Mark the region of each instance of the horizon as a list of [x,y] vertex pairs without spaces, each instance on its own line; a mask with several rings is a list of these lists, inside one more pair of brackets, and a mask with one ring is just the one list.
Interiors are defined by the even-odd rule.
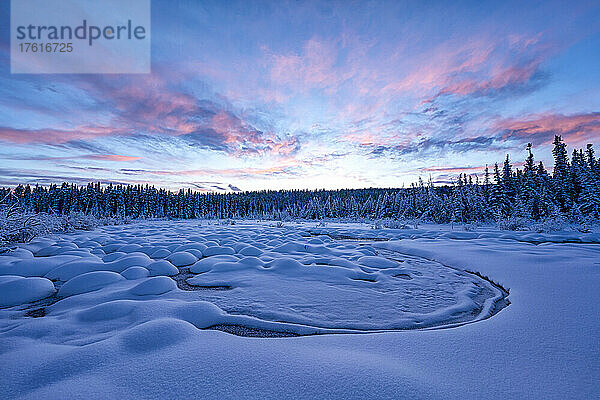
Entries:
[[[316,192],[323,191],[374,190],[400,190],[409,189],[415,185],[425,184],[435,187],[451,187],[457,184],[459,178],[468,179],[473,179],[473,185],[484,185],[485,169],[487,168],[491,185],[494,184],[494,169],[497,165],[500,171],[505,161],[486,164],[482,170],[468,169],[469,173],[464,172],[465,168],[457,167],[453,169],[457,172],[446,181],[433,180],[431,173],[428,177],[418,176],[414,181],[397,186],[376,186],[331,188],[319,187],[288,188],[284,189],[278,188],[264,188],[244,190],[229,184],[228,188],[215,185],[200,188],[195,185],[171,188],[157,185],[149,182],[143,183],[130,183],[106,180],[84,181],[79,182],[73,181],[55,181],[46,183],[32,182],[15,182],[14,184],[0,185],[0,189],[13,189],[19,186],[37,186],[48,188],[52,186],[73,185],[79,188],[99,184],[103,186],[149,186],[159,190],[165,190],[169,192],[176,193],[182,190],[189,190],[206,194],[241,193],[257,193],[263,191],[283,192],[290,191],[301,191]],[[507,154],[512,172],[515,176],[520,172],[524,171],[525,161],[513,161],[511,154]],[[542,162],[544,168],[550,175],[554,175],[554,164],[548,165],[541,160],[536,159],[534,154],[534,163],[536,167]],[[567,146],[567,162],[570,162],[572,152]],[[585,152],[585,148],[577,148],[573,150],[580,150]]]
[[[471,2],[418,4],[409,2],[285,2],[275,5],[268,2],[234,2],[152,1],[151,74],[10,74],[9,24],[1,25],[0,62],[0,186],[104,181],[125,184],[148,184],[169,190],[232,191],[400,188],[423,178],[446,184],[460,173],[481,175],[486,164],[502,163],[507,153],[516,166],[526,158],[526,144],[532,142],[535,158],[551,170],[553,135],[561,135],[570,151],[600,140],[600,26],[600,3],[589,1],[573,5],[555,1],[536,4]],[[0,13],[9,20],[10,3],[2,2]]]

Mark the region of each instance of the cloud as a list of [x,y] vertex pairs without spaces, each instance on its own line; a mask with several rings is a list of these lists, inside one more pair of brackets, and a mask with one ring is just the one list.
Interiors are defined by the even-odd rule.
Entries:
[[348,35],[350,40],[326,40],[314,37],[305,42],[299,53],[268,54],[272,89],[319,100],[326,99],[324,114],[333,111],[330,121],[315,121],[310,130],[309,142],[323,131],[325,136],[334,137],[360,154],[366,150],[376,156],[402,155],[449,151],[461,153],[473,150],[485,150],[505,147],[488,128],[489,120],[501,102],[538,90],[546,83],[549,75],[543,68],[544,62],[557,52],[560,46],[549,41],[542,34],[494,36],[482,32],[479,37],[461,38],[450,38],[434,46],[420,48],[416,54],[406,54],[406,45],[400,42],[395,50],[384,57],[380,55],[374,64],[371,51],[377,47],[356,36]]
[[96,142],[81,140],[69,140],[63,143],[49,143],[46,145],[63,150],[80,150],[94,154],[110,154],[112,151],[106,147]]
[[434,166],[430,167],[420,168],[419,171],[426,172],[430,172],[439,173],[441,172],[448,173],[448,172],[456,174],[457,173],[464,173],[481,172],[485,170],[485,166],[474,166],[476,167],[468,166]]
[[215,184],[207,185],[199,183],[195,183],[193,182],[189,184],[202,191],[226,191],[226,189],[220,184]]
[[535,145],[539,145],[551,143],[556,135],[562,136],[565,141],[578,145],[585,143],[588,141],[597,140],[600,135],[600,112],[593,112],[589,113],[583,113],[566,115],[549,113],[528,115],[521,118],[515,118],[499,120],[494,123],[493,128],[497,132],[498,139],[523,143],[531,142]]
[[299,166],[292,162],[287,162],[282,164],[261,168],[230,168],[216,169],[210,168],[186,170],[161,170],[139,169],[118,169],[119,172],[130,175],[145,175],[168,176],[231,176],[243,178],[244,177],[267,177],[279,175],[296,175],[295,169]]
[[129,184],[142,183],[137,181],[127,181],[108,179],[100,179],[96,177],[86,176],[66,175],[62,175],[51,171],[43,170],[13,169],[0,168],[0,176],[15,178],[14,180],[6,179],[4,180],[5,184],[13,185],[18,184],[37,184],[35,183],[45,184],[65,182],[80,184],[86,184],[91,182],[95,182],[119,184]]
[[183,183],[190,185],[199,190],[204,192],[211,191],[215,191],[228,192],[226,191],[240,192],[241,190],[232,184],[228,184],[220,182],[205,182],[199,181],[201,182]]
[[348,77],[348,74],[340,74],[341,71],[335,67],[338,57],[340,43],[337,41],[328,41],[313,37],[304,43],[301,54],[272,54],[267,53],[270,63],[270,75],[271,81],[277,85],[291,89],[295,91],[304,91],[313,88],[331,88],[337,86],[340,82]]
[[119,155],[110,155],[112,154],[106,155],[100,154],[98,155],[92,155],[80,156],[80,158],[93,159],[99,160],[114,161],[123,162],[130,161],[134,161],[142,159],[142,157],[129,156]]
[[516,146],[531,142],[535,146],[551,144],[555,135],[560,135],[568,143],[575,145],[582,145],[595,140],[600,136],[600,112],[569,114],[546,113],[527,115],[520,118],[513,118],[492,120],[488,125],[478,125],[470,131],[465,126],[459,131],[467,135],[476,131],[482,132],[480,135],[474,135],[456,139],[444,138],[442,134],[437,137],[416,135],[413,140],[408,136],[359,136],[355,138],[361,147],[367,149],[371,155],[379,157],[397,156],[432,153],[438,154],[448,151],[456,153],[463,153],[480,150],[486,151],[509,150]]
[[78,159],[99,160],[106,161],[125,162],[134,161],[142,159],[142,157],[127,156],[123,155],[105,154],[89,154],[87,155],[74,156],[56,157],[37,156],[19,157],[15,156],[9,157],[2,157],[6,159],[17,160],[40,161],[48,161],[71,160]]
[[[540,34],[533,36],[514,36],[503,38],[484,36],[476,39],[462,40],[449,39],[417,57],[414,67],[402,79],[391,82],[383,89],[383,93],[414,93],[423,95],[421,105],[440,97],[450,95],[465,97],[493,96],[508,92],[516,94],[533,90],[541,85],[548,76],[541,69],[541,64],[557,51],[558,47],[554,44],[543,41]],[[432,97],[426,94],[433,93]]]
[[96,127],[90,126],[84,127],[80,127],[76,129],[22,129],[0,126],[0,140],[20,144],[31,143],[54,144],[62,144],[74,140],[79,141],[93,139],[97,137],[106,136],[121,132],[109,127]]
[[448,151],[456,153],[464,153],[475,150],[488,150],[496,148],[496,139],[492,137],[479,136],[453,140],[449,139],[424,138],[413,141],[406,144],[390,145],[379,144],[375,145],[369,144],[365,145],[369,150],[369,154],[376,157],[403,156],[429,153],[434,152],[437,154]]
[[0,127],[0,140],[11,143],[26,144],[45,144],[78,147],[89,145],[91,140],[104,137],[134,137],[159,138],[178,137],[192,145],[233,155],[265,154],[280,155],[287,155],[297,151],[300,145],[297,138],[284,134],[278,134],[271,130],[259,129],[244,119],[229,105],[197,97],[186,87],[178,82],[180,78],[171,71],[167,73],[159,68],[153,75],[119,77],[89,76],[73,80],[71,84],[86,92],[96,105],[95,113],[103,115],[95,125],[82,125],[74,127],[51,127],[40,129],[28,128]]
[[[44,77],[14,75],[0,79],[0,142],[10,153],[61,156],[36,158],[54,167],[61,163],[61,170],[83,175],[84,164],[118,166],[104,171],[86,169],[90,175],[139,179],[207,190],[236,190],[230,182],[243,182],[243,188],[307,185],[309,178],[342,172],[361,184],[368,178],[375,185],[393,182],[390,171],[403,175],[405,160],[422,159],[417,165],[433,165],[431,174],[444,174],[441,156],[470,153],[465,158],[474,162],[485,153],[518,148],[523,143],[548,144],[557,132],[571,142],[598,138],[596,113],[556,114],[565,109],[576,110],[582,95],[569,105],[560,96],[565,93],[586,93],[578,86],[587,76],[576,80],[567,64],[578,65],[577,72],[592,74],[585,60],[583,39],[593,29],[569,20],[547,21],[547,11],[528,9],[519,16],[507,17],[496,7],[473,8],[470,21],[463,10],[398,6],[373,4],[363,7],[333,7],[332,14],[323,19],[305,7],[292,7],[275,18],[234,13],[230,24],[216,24],[202,41],[195,40],[198,21],[164,20],[178,25],[177,37],[167,35],[153,44],[158,50],[151,75],[72,75]],[[559,52],[576,42],[581,46],[552,60]],[[535,93],[551,81],[553,86],[542,94]],[[188,55],[181,53],[181,42],[187,40]],[[403,22],[398,19],[399,10],[411,17]],[[543,113],[545,104],[552,104],[556,111]],[[202,9],[204,17],[214,8]],[[209,184],[195,179],[216,180]],[[586,107],[596,107],[591,98]],[[45,172],[56,177],[62,173]],[[194,54],[203,54],[201,62]]]

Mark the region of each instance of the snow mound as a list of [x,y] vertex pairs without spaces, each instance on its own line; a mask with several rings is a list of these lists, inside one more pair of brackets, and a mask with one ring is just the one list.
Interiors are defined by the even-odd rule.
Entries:
[[172,276],[178,274],[179,270],[169,262],[165,260],[158,260],[146,266],[146,269],[150,272],[150,276]]
[[107,271],[97,271],[93,272],[90,272],[79,275],[67,281],[60,289],[58,293],[58,297],[68,297],[101,289],[111,284],[124,280],[126,279],[118,273]]
[[54,245],[52,245],[43,248],[35,252],[35,257],[40,257],[53,256],[68,250],[63,247]]
[[237,262],[238,258],[232,255],[218,255],[214,256],[211,256],[203,259],[197,262],[190,267],[190,271],[197,274],[205,272],[210,270],[216,264],[222,262]]
[[151,253],[151,258],[156,259],[162,259],[168,257],[171,253],[172,252],[165,248],[161,249],[159,249]]
[[104,271],[121,272],[130,267],[135,266],[140,266],[144,267],[152,262],[150,258],[144,254],[139,253],[124,256],[111,262],[104,262],[91,258],[83,258],[66,263],[52,270],[46,274],[46,278],[53,280],[67,281],[78,275],[95,271]]
[[173,253],[166,258],[167,260],[177,267],[181,267],[190,265],[196,262],[199,259],[194,255],[185,251],[182,251]]
[[22,259],[4,267],[0,267],[0,274],[5,273],[24,276],[28,277],[35,276],[41,277],[51,270],[65,263],[79,259],[80,257],[73,255],[56,255],[58,256],[39,257]]
[[235,254],[235,252],[233,248],[224,246],[212,246],[207,248],[202,252],[204,256],[209,257],[209,256],[222,255],[231,255]]
[[149,278],[130,289],[130,293],[131,293],[137,296],[158,295],[166,293],[177,288],[175,281],[168,277],[162,276],[155,277]]
[[263,251],[254,246],[250,245],[243,247],[239,252],[239,254],[241,254],[245,256],[252,256],[256,257],[260,256],[263,252]]
[[172,318],[161,318],[138,325],[119,335],[125,352],[130,353],[155,352],[189,339],[197,334],[197,330],[193,325],[188,322]]
[[[333,223],[314,229],[315,222],[288,223],[276,228],[273,222],[237,222],[235,226],[221,226],[203,221],[143,221],[124,226],[102,227],[95,231],[56,235],[24,245],[23,250],[0,254],[0,302],[12,291],[20,297],[0,310],[0,366],[11,373],[0,374],[0,385],[4,398],[106,398],[233,397],[294,397],[301,393],[308,398],[542,398],[551,392],[555,398],[591,398],[599,391],[594,367],[599,356],[596,344],[598,291],[598,245],[572,242],[594,239],[587,234],[539,234],[477,230],[477,235],[457,233],[443,236],[451,227],[396,230],[374,229],[366,225]],[[53,274],[61,279],[92,267],[136,279],[122,279],[99,290],[55,301],[54,296],[27,305],[29,291],[14,286],[43,282],[52,294],[51,282],[24,274]],[[176,284],[168,277],[141,277],[159,253],[203,251],[195,243],[210,247],[231,247],[237,254],[209,256],[173,277],[182,290],[173,290]],[[490,282],[465,270],[477,271],[510,288],[511,307],[495,315],[499,290]],[[289,339],[255,339],[235,337],[229,334],[252,336],[314,335]],[[375,335],[355,334],[387,329],[419,329],[411,332],[382,332]],[[391,239],[387,241],[346,240],[342,237]],[[261,251],[249,256],[241,251],[250,246]],[[197,285],[184,290],[188,278]],[[322,333],[355,333],[340,336]],[[476,320],[480,323],[456,327]],[[78,271],[75,264],[87,264]]]
[[143,267],[130,267],[120,273],[122,276],[129,280],[134,280],[148,277],[150,273],[149,274],[149,270]]
[[[60,301],[52,306],[52,316],[99,306],[97,318],[91,310],[87,318],[107,320],[112,306],[116,317],[105,334],[153,319],[178,317],[204,328],[224,325],[258,329],[299,334],[346,330],[413,329],[467,321],[484,313],[487,302],[499,294],[496,288],[480,278],[426,259],[401,255],[385,249],[376,249],[372,243],[332,239],[325,235],[311,236],[302,227],[282,229],[258,224],[221,226],[162,221],[101,228],[98,232],[85,232],[56,236],[0,258],[0,275],[38,274],[59,282],[59,298],[87,293],[72,300]],[[200,302],[204,317],[181,316],[181,302]],[[105,303],[134,301],[123,306],[131,310],[124,319],[118,305],[100,307]],[[92,339],[81,334],[73,343],[87,343]],[[339,234],[351,236],[354,230],[338,229]],[[6,277],[4,284],[13,285],[19,279]],[[56,254],[38,257],[37,253]],[[92,255],[96,251],[102,258]]]
[[250,256],[249,256],[239,259],[238,263],[246,265],[251,266],[262,266],[266,263],[264,261],[256,257]]
[[125,253],[130,253],[135,252],[142,248],[143,247],[139,244],[131,243],[133,244],[128,244],[121,247],[119,247],[117,251]]
[[79,321],[86,322],[94,322],[114,320],[128,316],[134,311],[136,302],[131,300],[116,300],[100,304],[78,312],[76,317]]
[[177,310],[176,315],[180,318],[192,324],[199,329],[204,329],[214,325],[225,320],[226,314],[218,307],[212,303],[203,301],[197,301],[192,303],[188,303],[182,306]]
[[189,244],[185,244],[178,246],[173,250],[177,252],[181,251],[196,250],[202,252],[207,249],[207,246],[201,243],[187,243]]
[[39,277],[16,277],[12,276],[7,279],[6,276],[0,283],[0,307],[13,306],[31,302],[45,298],[54,294],[56,291],[52,282],[47,279]]
[[123,257],[127,255],[127,253],[117,251],[106,255],[103,258],[102,256],[102,261],[107,262],[111,262]]

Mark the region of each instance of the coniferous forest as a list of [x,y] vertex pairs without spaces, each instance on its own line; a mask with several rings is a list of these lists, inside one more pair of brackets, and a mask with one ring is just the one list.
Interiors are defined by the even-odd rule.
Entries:
[[509,218],[537,221],[559,216],[574,221],[594,221],[600,217],[600,161],[595,155],[591,143],[584,149],[575,149],[569,158],[567,147],[560,136],[555,136],[553,152],[554,160],[553,172],[549,173],[543,163],[535,161],[531,146],[527,146],[528,156],[520,169],[513,166],[508,155],[503,162],[486,168],[481,177],[460,174],[451,185],[437,186],[422,180],[405,188],[381,188],[330,190],[292,190],[221,193],[208,193],[185,190],[173,192],[147,185],[103,185],[94,182],[82,187],[67,183],[47,187],[41,186],[20,185],[15,188],[0,188],[0,195],[5,206],[17,205],[24,212],[64,215],[77,212],[99,217],[160,218],[178,219],[207,218],[325,219],[414,219],[438,223],[456,222],[460,223],[500,221]]

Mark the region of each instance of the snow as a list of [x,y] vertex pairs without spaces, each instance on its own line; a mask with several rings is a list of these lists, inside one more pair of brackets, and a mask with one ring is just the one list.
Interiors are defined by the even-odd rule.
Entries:
[[143,281],[130,289],[130,293],[138,296],[159,295],[168,292],[177,288],[175,282],[170,278],[160,276],[162,277],[153,277]]
[[63,264],[49,271],[45,276],[49,279],[54,280],[66,281],[74,277],[87,272],[98,271],[106,271],[121,272],[130,267],[135,266],[145,266],[153,262],[149,257],[142,253],[133,253],[120,257],[112,262],[104,262],[94,257],[86,257]]
[[149,276],[150,272],[146,268],[142,267],[129,267],[120,274],[128,280],[132,280],[144,278],[148,276]]
[[68,262],[81,259],[80,257],[73,255],[56,255],[54,256],[29,258],[19,259],[19,260],[4,266],[5,267],[0,266],[0,273],[6,273],[24,276],[43,276],[51,270],[59,266]]
[[190,271],[197,274],[206,272],[211,270],[216,264],[224,262],[238,262],[239,258],[235,256],[231,255],[215,255],[213,256],[209,256],[195,263],[190,267]]
[[8,276],[8,280],[6,277],[0,282],[0,307],[12,306],[39,300],[52,295],[56,291],[51,281],[47,279],[38,277],[32,277]]
[[[594,398],[599,391],[600,323],[596,313],[600,297],[600,246],[597,234],[566,232],[547,234],[499,231],[485,227],[469,232],[431,224],[415,229],[374,229],[362,224],[333,224],[317,227],[312,223],[286,224],[237,222],[234,226],[194,221],[148,221],[124,226],[107,226],[94,231],[44,237],[0,256],[0,364],[4,367],[0,379],[4,398],[265,398],[498,398]],[[230,326],[242,332],[254,330],[301,336],[274,338],[239,337],[215,329]],[[497,311],[506,295],[501,288],[510,289],[510,306]],[[25,314],[43,306],[44,317],[34,318]],[[471,272],[488,277],[493,283]]]
[[178,267],[190,265],[196,262],[199,258],[195,256],[196,255],[183,251],[173,253],[167,257],[167,260],[171,262],[173,265]]
[[168,276],[172,276],[178,274],[179,270],[171,263],[165,260],[159,260],[151,263],[146,266],[146,268],[149,272],[150,276],[157,276],[161,275]]
[[211,246],[204,250],[203,253],[205,256],[224,255],[230,255],[235,254],[235,253],[234,249],[230,247],[218,246]]
[[155,320],[143,323],[129,330],[120,337],[121,344],[125,352],[130,353],[151,352],[155,352],[182,342],[188,340],[193,337],[196,332],[195,326],[179,319],[171,318],[160,318]]
[[165,258],[171,254],[171,253],[168,249],[164,248],[162,248],[157,250],[151,254],[149,255],[154,259],[158,259]]
[[58,296],[63,298],[83,293],[94,291],[102,288],[113,283],[121,281],[125,279],[124,277],[117,273],[108,271],[95,271],[82,274],[74,277],[69,280],[62,286],[58,292]]
[[248,245],[243,247],[239,250],[239,254],[247,256],[253,256],[257,257],[261,255],[262,254],[262,250],[261,250],[256,247],[251,245]]

